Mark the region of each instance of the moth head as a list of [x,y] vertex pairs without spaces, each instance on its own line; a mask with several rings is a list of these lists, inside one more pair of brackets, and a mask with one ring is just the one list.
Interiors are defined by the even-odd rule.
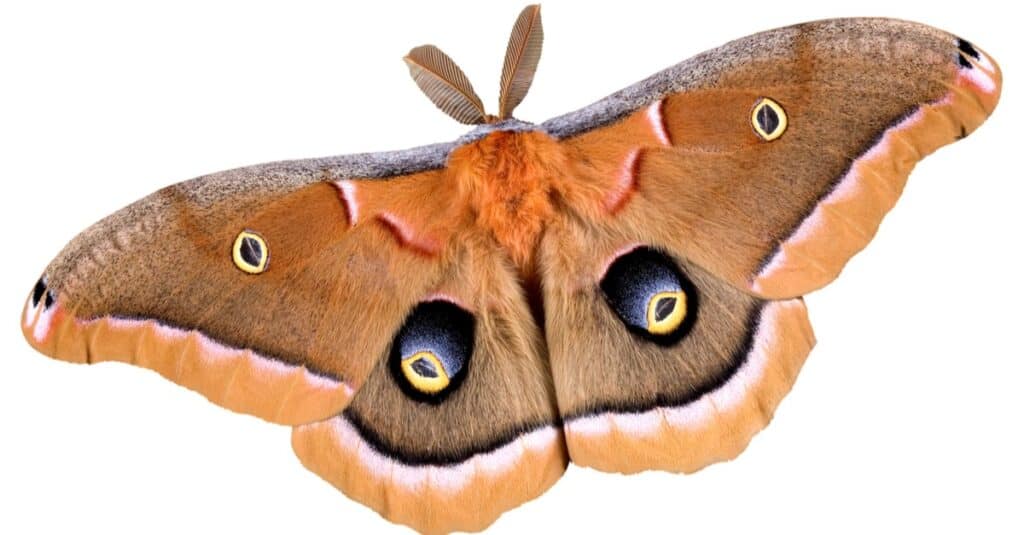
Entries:
[[393,341],[389,359],[393,379],[407,396],[415,400],[430,403],[439,403],[456,391],[467,374],[474,345],[475,320],[473,315],[455,303],[439,299],[418,303],[408,316]]
[[611,261],[600,282],[600,287],[608,305],[627,329],[650,341],[662,345],[672,345],[684,337],[689,331],[697,317],[698,305],[698,294],[696,288],[670,256],[650,247],[636,247],[618,256]]

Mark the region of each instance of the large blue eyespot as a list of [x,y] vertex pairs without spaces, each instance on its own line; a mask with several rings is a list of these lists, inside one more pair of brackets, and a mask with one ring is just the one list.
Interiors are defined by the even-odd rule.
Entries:
[[661,345],[672,345],[688,333],[696,320],[698,309],[698,294],[693,284],[681,271],[675,262],[665,254],[648,247],[639,247],[620,256],[611,263],[599,285],[609,306],[629,330],[646,339]]
[[407,318],[393,342],[389,362],[393,378],[408,396],[419,401],[438,403],[457,389],[466,375],[474,344],[475,319],[469,312],[450,302],[438,300],[423,302],[417,305]]

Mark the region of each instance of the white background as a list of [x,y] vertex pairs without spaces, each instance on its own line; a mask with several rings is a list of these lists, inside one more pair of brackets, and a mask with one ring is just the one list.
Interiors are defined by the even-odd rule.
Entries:
[[[412,46],[432,41],[457,59],[492,109],[507,35],[522,2],[314,3],[222,3],[179,1],[159,7],[95,2],[13,2],[0,9],[0,167],[3,227],[0,351],[0,533],[282,533],[404,532],[303,469],[290,450],[289,429],[228,412],[146,370],[121,365],[75,366],[38,356],[22,339],[16,324],[27,293],[50,258],[86,225],[159,187],[204,173],[263,161],[400,148],[453,139],[466,130],[437,111],[416,89],[399,58]],[[867,251],[853,259],[835,284],[806,298],[819,343],[772,424],[738,460],[688,476],[654,473],[625,477],[571,467],[563,479],[540,499],[507,513],[492,527],[495,534],[532,531],[746,533],[895,532],[1020,532],[1024,460],[1021,325],[1021,164],[1020,19],[986,2],[808,2],[802,7],[767,1],[743,6],[722,1],[657,3],[634,0],[613,4],[549,1],[544,5],[545,51],[533,89],[516,114],[534,122],[575,109],[698,52],[756,31],[812,19],[849,15],[887,15],[930,23],[973,40],[1002,64],[1008,82],[997,113],[976,134],[920,163],[899,203]]]

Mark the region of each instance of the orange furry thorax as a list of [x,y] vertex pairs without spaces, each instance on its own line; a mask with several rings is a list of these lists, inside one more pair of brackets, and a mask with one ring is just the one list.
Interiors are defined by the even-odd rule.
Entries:
[[448,169],[452,176],[461,202],[466,203],[480,228],[488,229],[523,275],[533,273],[535,265],[535,251],[547,222],[554,212],[556,195],[563,193],[570,166],[564,151],[553,138],[541,132],[520,132],[496,131],[480,140],[455,149],[449,158]]

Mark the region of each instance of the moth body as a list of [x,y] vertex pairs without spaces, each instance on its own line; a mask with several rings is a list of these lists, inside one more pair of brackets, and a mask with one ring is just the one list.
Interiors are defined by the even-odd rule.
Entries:
[[468,207],[478,227],[487,229],[508,255],[521,274],[528,277],[533,271],[536,264],[535,252],[546,223],[553,215],[558,198],[566,194],[569,187],[569,166],[564,150],[554,139],[541,131],[496,131],[475,142],[460,147],[453,152],[449,160],[449,178],[457,187],[459,203]]

